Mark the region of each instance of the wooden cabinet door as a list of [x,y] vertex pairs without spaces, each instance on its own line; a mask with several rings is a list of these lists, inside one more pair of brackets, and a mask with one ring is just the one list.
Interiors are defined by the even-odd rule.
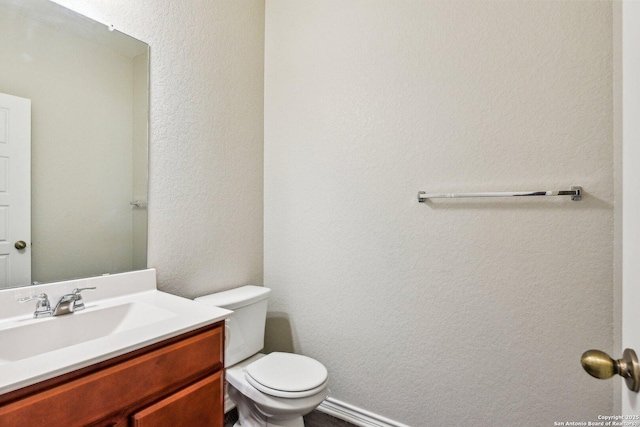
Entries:
[[222,372],[218,372],[148,407],[132,416],[132,427],[169,427],[184,426],[213,427],[223,427],[224,416],[223,411],[224,406],[223,399],[224,393]]
[[[127,356],[105,367],[99,367],[85,375],[78,376],[73,372],[65,375],[74,377],[61,380],[51,387],[43,387],[14,400],[0,401],[0,427],[23,427],[27,425],[49,425],[57,427],[124,427],[131,422],[131,414],[161,399],[169,401],[179,396],[198,385],[213,390],[210,395],[195,390],[193,395],[202,400],[209,399],[220,420],[224,418],[222,385],[224,381],[222,374],[224,348],[223,328],[219,325],[202,332],[173,341],[139,354]],[[144,426],[160,426],[164,425],[197,427],[222,426],[222,421],[215,423],[151,423]],[[186,413],[190,412],[189,405],[182,404]]]
[[[108,367],[5,404],[0,404],[0,427],[23,427],[27,425],[49,425],[57,427],[124,427],[122,422],[129,423],[130,414],[165,396],[172,397],[174,392],[178,395],[191,387],[183,388],[199,379],[220,376],[219,383],[223,382],[222,371],[214,372],[223,367],[223,328],[219,326],[123,361]],[[205,427],[209,425],[216,426],[223,424],[182,424],[178,423],[171,426]],[[221,403],[223,394],[221,390],[218,394]],[[145,425],[172,425],[171,424],[143,424]],[[224,419],[221,411],[219,419]]]

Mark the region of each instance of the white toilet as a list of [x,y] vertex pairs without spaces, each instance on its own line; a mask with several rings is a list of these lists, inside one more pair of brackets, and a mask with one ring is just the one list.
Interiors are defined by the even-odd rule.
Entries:
[[239,420],[234,427],[304,427],[303,416],[316,408],[328,395],[327,385],[328,381],[327,369],[319,362],[309,357],[288,353],[271,353],[267,355],[258,352],[263,348],[268,296],[271,291],[267,288],[255,286],[244,286],[238,288],[197,298],[195,301],[235,311],[233,315],[227,319],[225,357],[226,379],[228,383],[227,392],[238,408]]

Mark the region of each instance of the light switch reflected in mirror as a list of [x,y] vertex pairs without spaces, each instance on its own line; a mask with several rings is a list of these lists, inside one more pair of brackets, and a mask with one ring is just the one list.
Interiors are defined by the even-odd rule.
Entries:
[[[147,229],[148,117],[149,46],[144,43],[47,0],[0,0],[0,95],[0,99],[27,100],[30,104],[30,125],[23,120],[11,122],[19,114],[10,106],[0,105],[0,177],[10,177],[0,181],[0,287],[12,287],[135,270],[146,268]],[[22,155],[6,154],[1,148],[23,139],[30,129],[26,161]],[[13,178],[7,174],[23,165],[31,170],[23,178]],[[24,195],[26,208],[18,201],[7,200],[7,196]],[[14,230],[11,225],[13,220],[27,224],[25,230]],[[24,240],[27,247],[20,249],[14,244]],[[23,267],[28,256],[30,268]]]

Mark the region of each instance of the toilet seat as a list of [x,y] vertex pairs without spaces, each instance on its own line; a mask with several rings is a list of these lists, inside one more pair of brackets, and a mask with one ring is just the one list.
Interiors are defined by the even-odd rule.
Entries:
[[273,396],[285,398],[298,398],[310,396],[317,393],[327,386],[328,378],[328,373],[326,368],[319,362],[311,358],[296,354],[275,352],[261,358],[245,367],[245,379],[254,387],[264,393]]
[[279,413],[306,413],[318,406],[328,395],[328,388],[321,389],[315,394],[310,396],[297,398],[286,398],[273,396],[262,392],[249,383],[245,368],[266,355],[260,353],[231,367],[225,369],[225,376],[229,386],[236,388],[242,394],[259,406],[270,409],[263,412],[275,411]]

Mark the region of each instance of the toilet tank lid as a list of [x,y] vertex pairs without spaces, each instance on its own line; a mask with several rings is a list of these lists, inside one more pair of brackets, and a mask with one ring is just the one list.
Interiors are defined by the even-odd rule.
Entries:
[[248,285],[241,287],[196,298],[194,300],[210,305],[231,310],[232,310],[260,301],[266,299],[271,291],[269,288],[258,286]]

